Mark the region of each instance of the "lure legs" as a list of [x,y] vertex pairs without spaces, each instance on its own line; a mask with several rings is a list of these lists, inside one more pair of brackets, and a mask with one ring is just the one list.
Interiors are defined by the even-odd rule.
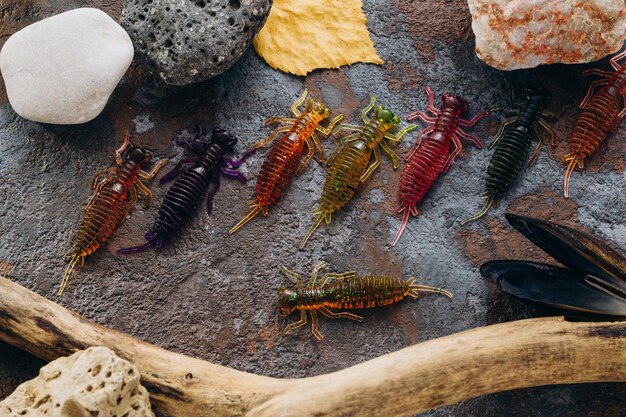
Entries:
[[115,152],[115,159],[117,164],[120,165],[123,163],[124,159],[122,155],[125,150],[127,149],[130,144],[130,132],[126,131],[124,136],[124,140],[121,146]]
[[213,180],[213,184],[211,188],[209,190],[207,194],[207,203],[206,208],[207,214],[211,214],[213,206],[213,199],[220,187],[220,179],[219,175],[215,175]]
[[[265,125],[267,126],[271,124],[278,123],[284,124],[286,126],[281,126],[277,128],[266,138],[257,142],[253,145],[255,149],[265,146],[274,140],[279,134],[287,132],[291,129],[296,119],[292,118],[275,117],[271,117],[266,120]],[[315,130],[326,136],[330,134],[335,127],[337,123],[341,121],[344,117],[344,115],[339,115],[332,119],[327,128],[317,125]],[[300,117],[301,113],[298,108],[304,103],[308,94],[308,90],[306,88],[302,95],[291,105],[290,110],[296,117]]]
[[174,168],[163,176],[159,181],[159,185],[163,185],[168,182],[176,178],[184,166],[193,163],[195,160],[195,158],[187,158],[179,161]]
[[[363,322],[363,317],[347,312],[335,312],[325,307],[321,307],[316,310],[300,310],[300,320],[286,326],[282,333],[287,334],[304,326],[308,323],[308,312],[311,316],[312,327],[311,332],[317,340],[323,340],[324,336],[319,331],[319,322],[317,313],[318,311],[325,316],[333,319],[340,318],[344,318],[353,320],[359,322]],[[356,276],[356,271],[349,271],[342,273],[330,273],[324,274],[318,282],[317,279],[319,274],[328,264],[322,260],[313,268],[309,282],[308,288],[323,288],[331,279],[344,279]],[[281,265],[281,272],[294,281],[299,289],[304,289],[305,287],[302,281],[302,275],[292,271]]]

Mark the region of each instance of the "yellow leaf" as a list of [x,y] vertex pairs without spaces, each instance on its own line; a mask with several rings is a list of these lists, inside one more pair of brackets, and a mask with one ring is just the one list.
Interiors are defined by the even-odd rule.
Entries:
[[362,0],[275,0],[265,25],[253,41],[257,52],[272,68],[299,75],[305,75],[316,68],[336,68],[358,62],[382,64],[382,60],[378,55],[370,38],[366,25],[367,20],[362,10]]

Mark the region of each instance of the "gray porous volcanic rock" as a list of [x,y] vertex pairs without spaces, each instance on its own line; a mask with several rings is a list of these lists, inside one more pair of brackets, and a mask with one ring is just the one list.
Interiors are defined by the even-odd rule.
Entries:
[[26,415],[33,417],[91,417],[95,416],[102,417],[154,417],[146,389],[140,385],[140,374],[136,367],[115,355],[111,350],[105,347],[92,347],[67,357],[59,358],[40,369],[39,377],[22,384],[8,397],[0,403],[0,414],[4,417],[14,417]]
[[128,31],[139,54],[144,57],[152,70],[166,83],[176,85],[185,85],[205,80],[225,71],[238,61],[264,23],[272,5],[272,0],[127,0],[124,7],[121,24]]

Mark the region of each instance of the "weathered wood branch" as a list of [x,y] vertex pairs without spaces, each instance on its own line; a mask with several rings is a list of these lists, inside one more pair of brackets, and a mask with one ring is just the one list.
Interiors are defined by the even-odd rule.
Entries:
[[559,318],[531,319],[479,328],[422,343],[334,373],[301,379],[277,379],[245,373],[168,351],[90,322],[76,314],[4,278],[0,278],[0,339],[49,361],[95,345],[107,346],[140,368],[143,383],[150,392],[154,408],[167,416],[243,416],[250,417],[363,416],[407,416],[436,407],[495,392],[539,385],[593,382],[626,381],[626,323],[572,323]]

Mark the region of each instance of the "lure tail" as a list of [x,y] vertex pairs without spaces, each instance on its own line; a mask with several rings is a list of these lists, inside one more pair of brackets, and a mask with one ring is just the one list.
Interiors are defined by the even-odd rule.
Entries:
[[317,217],[315,221],[306,234],[301,243],[299,249],[303,250],[307,242],[315,231],[321,224],[324,219],[328,225],[331,221],[331,213],[325,213],[318,209],[312,213]]
[[[238,230],[244,225],[255,217],[263,210],[263,206],[257,201],[256,201],[251,204],[251,211],[238,223],[229,230],[228,234],[233,234]],[[263,213],[266,214],[267,210],[266,208]]]
[[565,159],[570,161],[566,171],[564,182],[564,197],[567,198],[569,197],[569,184],[571,176],[577,164],[582,168],[582,159],[577,159],[574,155],[570,154],[566,155]]
[[420,284],[416,284],[416,277],[411,277],[408,281],[410,291],[409,291],[408,295],[413,298],[418,298],[421,293],[434,293],[443,295],[451,299],[453,298],[452,293],[444,289]]
[[392,247],[396,245],[403,233],[406,228],[410,215],[416,216],[419,214],[416,206],[414,205],[409,207],[402,205],[397,209],[397,213],[404,213],[403,216],[400,228],[399,229],[392,244]]
[[136,253],[141,252],[150,248],[154,246],[158,249],[162,248],[164,240],[162,236],[154,232],[148,232],[145,236],[147,242],[144,244],[132,247],[118,249],[117,253],[123,254]]
[[72,256],[72,257],[64,275],[61,285],[57,293],[58,296],[61,296],[65,289],[69,281],[72,272],[76,265],[82,257],[78,254],[76,254]]
[[474,215],[463,220],[460,224],[463,225],[470,222],[478,219],[482,217],[488,212],[495,202],[495,201],[494,197],[486,195],[484,195],[480,197],[482,197],[486,200],[483,207],[479,212]]

